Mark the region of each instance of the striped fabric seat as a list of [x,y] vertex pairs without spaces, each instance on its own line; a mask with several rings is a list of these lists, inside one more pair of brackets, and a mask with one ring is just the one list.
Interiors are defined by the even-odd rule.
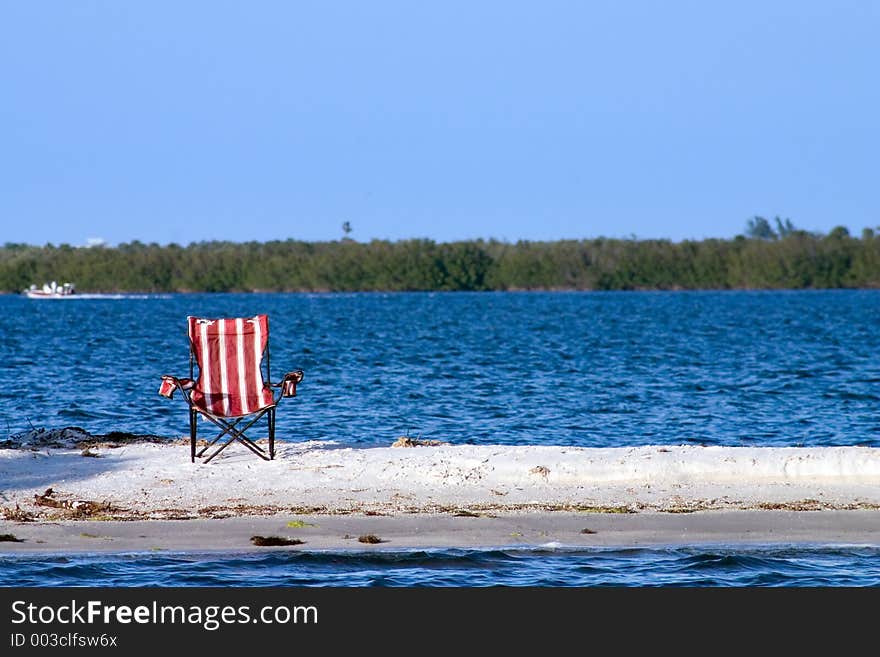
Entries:
[[266,315],[258,315],[251,318],[219,319],[206,319],[188,316],[188,332],[195,358],[199,368],[199,375],[192,389],[191,396],[192,404],[198,409],[217,417],[240,417],[252,414],[275,405],[275,400],[270,386],[264,382],[261,365],[268,338],[268,321]]

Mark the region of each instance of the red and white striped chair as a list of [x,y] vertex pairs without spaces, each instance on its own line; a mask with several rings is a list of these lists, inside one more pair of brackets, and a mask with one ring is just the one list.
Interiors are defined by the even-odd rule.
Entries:
[[[159,394],[169,398],[179,389],[189,408],[191,456],[193,462],[223,438],[228,438],[204,460],[206,464],[233,442],[240,442],[264,460],[274,459],[275,409],[282,398],[296,396],[296,385],[304,379],[302,369],[289,372],[277,383],[271,383],[268,341],[269,329],[267,314],[248,318],[231,318],[209,319],[188,316],[188,332],[190,347],[190,376],[186,379],[163,374]],[[219,427],[222,431],[197,453],[197,423],[199,415]],[[268,422],[268,452],[244,434],[265,414]],[[265,356],[266,376],[264,380],[262,365]]]

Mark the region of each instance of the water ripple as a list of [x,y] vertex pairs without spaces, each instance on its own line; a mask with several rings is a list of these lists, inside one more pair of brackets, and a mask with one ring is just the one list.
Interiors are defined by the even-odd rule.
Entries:
[[853,586],[875,586],[880,584],[880,547],[779,546],[735,547],[720,546],[637,549],[461,549],[357,552],[279,552],[226,555],[184,553],[93,555],[66,557],[0,557],[0,586],[435,586]]

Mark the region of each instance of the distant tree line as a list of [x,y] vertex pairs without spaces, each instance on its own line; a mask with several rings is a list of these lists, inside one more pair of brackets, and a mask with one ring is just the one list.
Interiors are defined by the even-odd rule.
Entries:
[[79,292],[376,291],[439,290],[559,290],[740,289],[880,287],[880,237],[868,227],[856,238],[841,226],[824,235],[796,229],[789,220],[754,218],[749,221],[744,234],[734,238],[675,242],[667,240],[595,239],[511,243],[489,240],[438,243],[425,239],[359,242],[349,239],[327,242],[278,241],[237,243],[212,241],[193,243],[187,246],[146,244],[137,241],[113,247],[34,246],[8,243],[0,249],[0,291],[18,292],[34,283],[40,285],[46,281],[74,282]]

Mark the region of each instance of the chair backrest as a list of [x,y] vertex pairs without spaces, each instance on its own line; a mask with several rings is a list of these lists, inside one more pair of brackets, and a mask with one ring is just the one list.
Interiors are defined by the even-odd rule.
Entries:
[[191,397],[194,404],[216,416],[233,417],[248,415],[272,404],[272,393],[264,381],[261,366],[262,359],[268,344],[268,317],[264,314],[248,318],[231,318],[209,319],[188,316],[188,331],[192,355],[199,368],[198,378],[194,386]]

